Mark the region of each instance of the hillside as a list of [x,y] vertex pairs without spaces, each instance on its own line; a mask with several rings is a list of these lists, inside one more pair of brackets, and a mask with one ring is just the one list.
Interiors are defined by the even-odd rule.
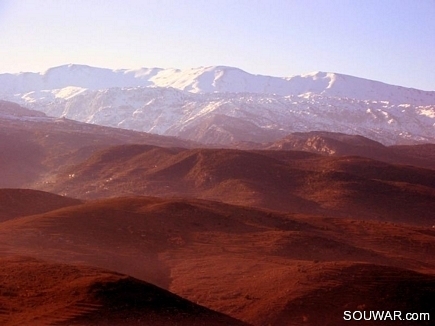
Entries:
[[36,185],[40,189],[79,198],[101,198],[125,195],[180,196],[208,199],[241,205],[259,207],[282,211],[319,214],[335,216],[383,220],[428,225],[433,225],[432,211],[435,207],[435,174],[433,170],[401,165],[394,165],[359,157],[327,157],[309,153],[292,151],[246,151],[222,149],[198,149],[162,148],[145,145],[124,145],[105,150],[97,153],[84,162],[63,171],[52,183]]
[[185,141],[172,137],[167,137],[82,123],[66,119],[59,119],[48,117],[43,113],[26,109],[10,102],[0,101],[0,187],[10,187],[19,188],[27,187],[42,178],[46,181],[60,168],[79,163],[97,151],[110,146],[133,143],[150,144],[161,146],[174,146],[187,147],[196,146],[193,142]]
[[43,213],[59,208],[81,204],[82,201],[75,199],[57,195],[45,192],[27,189],[6,189],[2,188],[0,191],[0,222],[18,217]]
[[[111,270],[150,282],[201,305],[255,325],[281,325],[284,319],[294,326],[304,321],[308,325],[317,325],[327,313],[331,325],[340,321],[344,310],[360,309],[363,305],[369,309],[395,309],[433,313],[435,253],[435,232],[429,228],[347,219],[337,219],[301,214],[285,214],[201,200],[167,199],[144,197],[130,197],[93,201],[37,215],[18,218],[0,223],[0,252],[76,265],[85,264]],[[95,287],[94,278],[88,271],[83,282],[72,282],[69,271],[82,273],[81,267],[55,267],[57,272],[38,263],[31,269],[20,267],[20,275],[25,275],[29,283],[36,278],[41,282],[33,282],[24,303],[44,299],[51,291],[35,297],[32,293],[49,281],[56,286],[54,299],[61,307],[65,299],[71,303],[62,314],[68,312],[70,317],[86,310],[93,317],[92,310],[103,306],[98,318],[117,318],[115,310],[111,312],[103,309],[105,302],[100,299],[119,300],[106,295],[98,300],[93,292],[81,300],[82,290],[89,286]],[[138,291],[131,294],[131,287],[116,276],[121,298],[138,295]],[[8,298],[3,291],[2,312],[21,297]],[[21,281],[21,277],[12,277],[5,280],[10,285],[1,288],[18,290],[10,282]],[[149,286],[128,278],[135,288]],[[135,317],[134,305],[124,312]],[[58,281],[65,285],[58,291]],[[171,305],[172,300],[165,300],[165,304]],[[9,265],[1,264],[3,271]],[[78,294],[70,296],[74,289]]]
[[[248,104],[253,95],[242,95],[234,106],[219,100],[232,94],[214,94],[217,106],[235,114],[241,108],[246,116],[207,115],[207,108],[179,107],[179,101],[190,97],[212,96],[173,89],[149,88],[148,107],[134,111],[135,123],[142,124],[141,117],[152,117],[156,127],[171,130],[171,120],[160,112],[162,102],[172,118],[181,112],[187,124],[179,130],[183,137],[226,145],[203,148],[193,141],[94,125],[53,117],[0,100],[0,275],[0,325],[138,325],[142,324],[161,325],[346,325],[343,311],[364,310],[397,310],[435,314],[433,305],[435,280],[435,177],[433,144],[387,146],[364,136],[324,131],[288,133],[263,120],[265,129],[245,117],[252,116]],[[124,89],[94,90],[96,105],[109,105]],[[88,111],[78,102],[67,108],[84,116],[91,113],[111,121],[113,116],[102,110]],[[71,88],[58,93],[72,101],[91,93]],[[142,102],[143,89],[131,88],[123,100]],[[343,113],[347,101],[336,98],[331,110]],[[126,126],[129,122],[127,106],[115,111]],[[430,111],[418,111],[425,123],[431,123]],[[406,134],[402,139],[413,143],[415,135]],[[204,116],[202,122],[192,120],[199,113]],[[398,114],[405,106],[394,107]],[[418,130],[417,118],[411,127]],[[280,104],[283,100],[271,95]]]
[[248,325],[232,318],[197,305],[151,284],[123,275],[104,270],[78,265],[71,265],[51,263],[24,257],[1,257],[0,262],[0,273],[7,276],[1,279],[0,312],[0,321],[4,326],[21,325],[124,325],[176,325]]
[[359,156],[395,164],[403,164],[432,169],[435,169],[435,144],[408,145],[396,146],[385,146],[380,143],[359,135],[353,135],[321,131],[313,131],[304,133],[294,133],[272,143],[260,145],[258,144],[241,143],[236,146],[243,149],[248,149],[251,147],[258,149],[289,150],[297,150],[333,156]]

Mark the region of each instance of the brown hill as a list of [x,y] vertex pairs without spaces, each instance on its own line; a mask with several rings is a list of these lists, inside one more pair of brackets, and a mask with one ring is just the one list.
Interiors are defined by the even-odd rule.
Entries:
[[[322,267],[313,267],[310,274],[309,282],[314,283],[311,289],[307,288],[305,293],[299,293],[293,300],[289,300],[282,311],[275,317],[271,324],[278,325],[323,325],[327,326],[364,324],[365,325],[395,325],[399,324],[410,325],[417,323],[421,325],[433,325],[431,318],[435,312],[435,308],[430,302],[435,299],[435,276],[422,274],[402,269],[376,265],[339,263],[326,265]],[[385,315],[388,311],[394,319],[390,318],[381,321],[369,313],[380,311]],[[413,316],[419,321],[411,320],[406,322],[406,312],[424,312],[426,316]],[[400,313],[400,319],[394,316],[395,311]],[[349,320],[354,316],[355,320]],[[357,321],[358,317],[363,319]],[[364,312],[366,317],[362,317]]]
[[191,147],[197,145],[192,142],[178,139],[174,137],[168,137],[81,123],[66,119],[58,119],[47,117],[42,113],[26,109],[10,102],[0,101],[0,187],[9,187],[20,188],[27,187],[36,182],[50,182],[50,177],[61,167],[79,163],[98,150],[115,145],[135,143],[163,146],[170,146]]
[[[70,264],[83,263],[116,271],[153,283],[196,303],[256,325],[282,325],[283,318],[296,322],[303,316],[308,316],[307,325],[318,325],[319,318],[330,308],[330,302],[338,302],[331,320],[337,320],[343,313],[342,309],[359,305],[393,307],[401,298],[393,289],[406,289],[409,298],[433,298],[432,275],[435,270],[435,231],[431,228],[414,227],[381,222],[326,218],[307,215],[285,214],[201,200],[169,199],[141,197],[102,199],[56,210],[43,214],[13,219],[0,224],[0,252],[23,255]],[[422,300],[403,301],[399,307],[405,311],[415,311]],[[328,293],[328,300],[321,300],[319,293]],[[308,304],[314,296],[317,300],[315,306]],[[421,273],[410,273],[404,269]]]
[[0,272],[3,276],[0,282],[0,323],[5,326],[20,325],[185,325],[248,325],[244,323],[193,303],[153,285],[124,275],[89,267],[50,263],[23,257],[0,258]]
[[402,161],[405,164],[413,165],[428,168],[435,169],[435,144],[421,144],[419,145],[409,145],[393,146],[389,147],[392,152],[399,156],[403,158]]
[[38,214],[43,213],[60,208],[79,204],[83,202],[79,200],[40,191],[25,189],[0,189],[0,222],[10,219],[22,216]]
[[[261,148],[277,150],[297,150],[335,156],[359,156],[372,159],[394,164],[403,164],[416,166],[431,169],[435,169],[435,144],[404,145],[398,146],[385,146],[380,143],[365,137],[358,135],[352,135],[340,133],[321,131],[312,131],[310,132],[303,132],[293,133],[281,139],[270,144],[265,145]],[[250,144],[245,144],[241,147],[246,149],[250,148]]]
[[268,149],[293,150],[299,150],[332,155],[334,154],[339,155],[370,155],[371,152],[374,155],[383,153],[382,151],[386,147],[380,143],[359,135],[352,135],[340,133],[321,131],[312,131],[310,132],[298,132],[288,135],[280,140],[268,145]]
[[1,100],[0,101],[0,114],[4,117],[16,117],[14,118],[23,117],[46,117],[45,113],[44,113],[40,111],[31,110],[23,107],[15,103],[7,101]]
[[25,132],[12,132],[6,131],[1,125],[0,136],[0,187],[18,187],[23,186],[39,178],[40,174],[47,171],[43,164],[44,156],[44,150],[32,141],[32,135]]
[[143,145],[126,145],[111,148],[97,153],[84,162],[63,171],[52,185],[41,187],[45,190],[81,198],[98,198],[125,195],[186,196],[215,200],[230,203],[293,212],[385,220],[426,225],[434,225],[432,212],[435,208],[435,171],[431,170],[401,165],[394,165],[357,157],[328,157],[308,153],[291,151],[247,151],[223,149],[199,149],[161,148]]
[[[433,312],[435,261],[435,237],[433,213],[435,206],[435,170],[415,167],[430,162],[432,146],[387,148],[362,138],[341,136],[333,143],[346,154],[359,155],[369,147],[375,160],[358,156],[329,156],[301,151],[273,150],[186,149],[183,141],[82,124],[10,109],[0,117],[0,186],[18,187],[23,184],[82,199],[101,198],[85,202],[36,191],[12,189],[0,190],[0,256],[16,255],[48,260],[51,264],[20,258],[0,258],[0,324],[121,324],[127,320],[131,324],[169,324],[168,316],[179,324],[208,324],[221,319],[230,324],[238,322],[202,309],[192,303],[180,304],[180,298],[132,278],[82,265],[94,266],[128,275],[164,288],[193,302],[255,325],[341,325],[345,310],[401,310],[405,312]],[[413,160],[408,166],[398,159],[400,151]],[[401,165],[382,162],[389,159],[388,152]],[[132,196],[137,194],[167,197],[163,198]],[[206,317],[191,320],[193,314]],[[158,297],[142,296],[151,292]],[[233,125],[234,130],[244,125]]]

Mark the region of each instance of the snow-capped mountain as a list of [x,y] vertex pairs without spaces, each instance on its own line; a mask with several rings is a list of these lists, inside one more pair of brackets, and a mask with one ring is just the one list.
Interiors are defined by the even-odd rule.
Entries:
[[49,69],[44,73],[0,74],[0,98],[17,102],[30,108],[42,111],[51,116],[68,118],[85,122],[187,138],[208,143],[216,142],[224,144],[236,141],[253,141],[262,142],[274,140],[290,132],[320,130],[358,134],[389,144],[413,141],[426,142],[435,142],[435,93],[406,88],[339,74],[320,72],[285,78],[253,75],[236,68],[218,66],[183,70],[158,68],[131,70],[112,70],[76,65],[69,65]]
[[430,92],[390,85],[383,83],[341,74],[320,72],[315,72],[308,74],[289,77],[275,77],[250,74],[238,68],[218,66],[194,68],[183,70],[176,69],[144,68],[133,70],[114,70],[71,64],[48,69],[42,73],[0,74],[0,93],[3,97],[13,94],[22,94],[34,91],[60,89],[71,86],[95,90],[117,87],[132,87],[143,86],[170,87],[194,93],[240,93],[273,94],[285,96],[309,94],[322,95],[330,97],[344,97],[362,100],[380,100],[398,104],[430,105],[435,103],[435,92]]

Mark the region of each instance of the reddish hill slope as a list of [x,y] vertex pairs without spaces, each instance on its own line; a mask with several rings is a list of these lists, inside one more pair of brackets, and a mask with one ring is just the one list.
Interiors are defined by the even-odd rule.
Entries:
[[283,211],[385,220],[426,225],[433,225],[433,216],[431,212],[435,209],[435,171],[403,165],[394,165],[357,157],[327,157],[308,153],[288,151],[246,151],[222,149],[197,149],[163,148],[141,145],[128,145],[112,148],[99,152],[86,161],[62,172],[52,185],[44,186],[43,189],[82,198],[97,198],[124,195],[145,195],[197,197],[236,204],[260,207]]
[[[0,252],[23,255],[72,264],[83,263],[127,274],[160,286],[201,305],[256,325],[282,325],[282,318],[297,322],[303,316],[310,316],[307,325],[318,325],[319,318],[330,310],[330,302],[338,302],[331,320],[342,314],[342,307],[365,304],[369,307],[382,303],[392,307],[401,299],[392,289],[407,289],[410,298],[433,298],[432,280],[435,269],[435,232],[430,228],[404,226],[382,222],[326,218],[307,215],[284,214],[200,200],[166,199],[143,197],[102,199],[41,214],[13,219],[0,224]],[[402,302],[407,311],[414,311],[421,302],[413,300]],[[328,293],[328,300],[317,299],[315,306],[308,304],[319,293]],[[367,278],[363,277],[365,268],[359,267],[361,263],[369,264]],[[379,295],[382,284],[385,295],[383,300]],[[416,275],[405,270],[412,270],[421,274]],[[299,307],[296,313],[293,307]]]
[[[289,301],[281,312],[276,316],[271,324],[276,325],[323,325],[327,326],[346,325],[388,325],[411,325],[415,324],[422,325],[432,325],[435,309],[430,302],[435,299],[435,277],[397,268],[366,264],[355,264],[342,263],[327,265],[323,268],[312,269],[309,280],[313,283],[312,288]],[[400,312],[400,319],[386,319],[381,321],[370,315],[370,311],[389,313],[394,317],[394,311]],[[359,313],[365,313],[369,320],[349,320],[349,316],[353,316],[356,311],[355,318],[361,318]],[[418,312],[414,316],[417,320],[406,321],[406,312]],[[420,317],[419,314],[424,312],[426,315]]]
[[124,275],[89,267],[49,263],[28,258],[18,257],[0,258],[0,272],[3,276],[0,282],[0,323],[5,326],[20,325],[127,325],[186,325],[248,325],[235,319],[213,311],[193,303],[153,285]]
[[0,189],[0,222],[10,219],[22,216],[38,214],[65,207],[81,204],[83,201],[71,198],[40,191],[25,189]]
[[50,182],[50,175],[55,173],[60,167],[78,163],[89,157],[94,152],[110,146],[133,143],[150,144],[161,146],[174,146],[187,147],[196,146],[193,142],[181,140],[174,137],[168,137],[81,123],[66,119],[58,119],[47,117],[43,113],[26,109],[10,102],[0,101],[0,187],[27,187],[36,182]]
[[[264,148],[278,150],[297,150],[334,156],[359,156],[394,164],[406,164],[426,168],[435,169],[435,144],[404,145],[398,146],[385,146],[380,143],[359,135],[351,135],[340,133],[321,131],[312,131],[310,132],[301,132],[291,134],[275,142],[261,146]],[[241,144],[240,146],[246,149],[255,145]]]

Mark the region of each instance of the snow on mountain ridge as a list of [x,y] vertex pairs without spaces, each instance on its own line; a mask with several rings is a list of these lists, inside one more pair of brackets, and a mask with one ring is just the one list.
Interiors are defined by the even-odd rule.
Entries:
[[77,65],[67,65],[49,69],[43,73],[0,74],[0,97],[43,112],[50,116],[65,117],[79,121],[174,136],[181,136],[197,141],[211,142],[217,139],[222,142],[241,141],[270,141],[285,133],[321,130],[363,135],[386,144],[409,142],[435,142],[435,93],[406,88],[336,73],[317,72],[291,77],[275,77],[250,74],[237,68],[221,66],[200,67],[182,70],[178,69],[144,68],[133,70],[114,70]]
[[149,87],[132,87],[82,91],[75,96],[67,98],[55,97],[63,90],[56,90],[50,98],[45,93],[43,99],[38,92],[28,93],[24,100],[31,108],[40,110],[51,116],[68,118],[89,123],[173,136],[188,135],[189,139],[197,141],[212,141],[196,133],[213,124],[214,118],[220,124],[217,129],[225,127],[225,118],[233,126],[237,125],[239,129],[249,127],[254,129],[241,131],[236,135],[232,135],[229,139],[236,141],[252,141],[253,134],[261,131],[266,140],[273,140],[274,136],[300,131],[322,130],[362,135],[389,145],[408,141],[427,142],[435,142],[435,106],[420,106],[405,104],[396,105],[383,101],[374,101],[327,97],[322,95],[298,96],[284,96],[268,94],[242,93],[198,93],[192,93],[173,88]]
[[332,97],[342,97],[363,100],[382,100],[397,104],[429,105],[435,103],[435,92],[431,92],[397,86],[389,85],[384,83],[336,73],[317,72],[289,77],[276,77],[250,74],[238,68],[222,66],[215,66],[184,69],[166,69],[158,68],[122,69],[114,70],[81,65],[70,64],[49,69],[42,73],[0,74],[0,96],[6,99],[11,99],[12,94],[23,94],[33,91],[60,89],[70,86],[86,88],[93,90],[115,87],[129,87],[146,86],[171,87],[194,93],[242,93],[275,94],[284,96],[291,95],[317,94]]

